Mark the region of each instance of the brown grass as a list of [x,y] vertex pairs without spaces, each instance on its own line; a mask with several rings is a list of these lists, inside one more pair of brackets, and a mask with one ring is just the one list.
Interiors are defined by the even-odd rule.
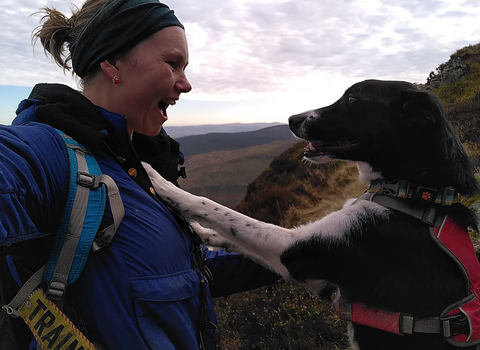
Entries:
[[358,171],[356,165],[351,163],[338,163],[332,173],[327,179],[325,188],[321,191],[310,185],[305,185],[305,191],[312,193],[312,197],[306,197],[295,207],[289,208],[280,221],[280,225],[286,227],[291,227],[319,219],[334,211],[341,209],[347,199],[360,196],[367,188],[367,184],[358,181]]

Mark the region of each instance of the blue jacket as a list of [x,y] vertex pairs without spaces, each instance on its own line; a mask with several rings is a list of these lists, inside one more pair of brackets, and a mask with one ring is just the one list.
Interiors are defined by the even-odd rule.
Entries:
[[[68,289],[67,296],[70,306],[66,311],[87,337],[94,339],[107,348],[116,350],[171,349],[197,349],[198,345],[200,311],[204,306],[210,322],[217,324],[210,295],[220,296],[255,288],[277,279],[277,276],[245,258],[222,251],[207,252],[207,263],[215,279],[203,292],[201,281],[203,277],[193,258],[193,246],[191,233],[184,229],[166,207],[123,169],[124,163],[139,164],[138,158],[133,162],[133,147],[128,137],[125,117],[95,107],[96,119],[90,116],[94,112],[85,98],[78,93],[64,86],[43,84],[42,89],[49,92],[45,98],[38,94],[22,102],[12,126],[0,126],[0,246],[9,245],[17,267],[26,277],[44,263],[49,251],[51,233],[55,232],[63,211],[68,187],[68,162],[64,142],[49,123],[71,135],[78,130],[63,130],[62,125],[74,114],[86,113],[85,121],[77,117],[74,121],[97,130],[91,145],[102,172],[111,176],[118,186],[125,208],[125,216],[111,245],[90,256],[79,280]],[[207,330],[203,335],[206,349],[214,349],[213,330]],[[74,95],[75,99],[58,97],[59,103],[55,102],[56,90]],[[112,220],[108,206],[102,223],[107,226]],[[26,260],[20,252],[26,246],[31,251]],[[104,147],[103,141],[110,139],[110,147]],[[53,113],[59,118],[52,122],[50,118]],[[99,115],[104,119],[98,124]]]

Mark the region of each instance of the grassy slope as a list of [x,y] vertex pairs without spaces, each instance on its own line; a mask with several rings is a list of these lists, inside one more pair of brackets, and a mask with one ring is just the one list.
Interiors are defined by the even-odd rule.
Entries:
[[[465,148],[472,158],[477,168],[480,168],[480,152],[478,132],[480,128],[480,44],[465,47],[452,54],[450,60],[456,60],[461,59],[463,63],[467,66],[467,74],[459,80],[452,82],[446,82],[432,92],[440,98],[449,118]],[[437,70],[437,74],[441,74],[442,64]]]

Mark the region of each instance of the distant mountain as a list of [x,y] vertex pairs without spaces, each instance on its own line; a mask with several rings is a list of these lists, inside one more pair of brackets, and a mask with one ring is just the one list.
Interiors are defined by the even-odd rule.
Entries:
[[253,146],[264,145],[275,141],[284,140],[294,140],[294,137],[289,129],[288,125],[283,124],[248,132],[224,133],[211,133],[203,135],[198,135],[182,137],[177,139],[180,144],[180,149],[187,158],[199,154],[220,151],[231,151]]
[[253,131],[277,125],[281,125],[281,123],[228,123],[230,124],[210,125],[184,126],[166,126],[165,129],[170,136],[176,139],[181,137],[195,135],[202,135],[215,132],[216,133],[233,133]]

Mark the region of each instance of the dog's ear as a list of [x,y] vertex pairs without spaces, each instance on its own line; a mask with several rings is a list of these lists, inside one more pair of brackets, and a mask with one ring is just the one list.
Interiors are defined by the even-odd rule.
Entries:
[[427,126],[431,127],[437,125],[444,116],[444,111],[438,99],[433,95],[427,92],[417,91],[411,91],[405,94],[406,99],[402,107],[401,115],[407,122],[408,126]]

